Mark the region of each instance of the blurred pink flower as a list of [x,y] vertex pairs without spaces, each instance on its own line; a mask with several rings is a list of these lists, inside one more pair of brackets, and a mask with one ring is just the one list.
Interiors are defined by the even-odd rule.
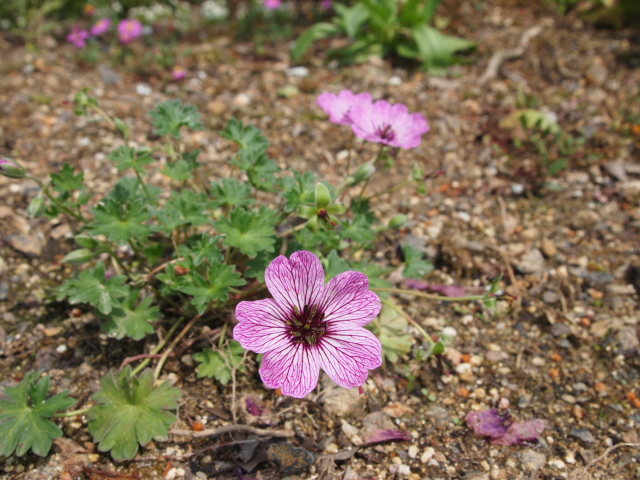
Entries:
[[105,33],[110,29],[112,22],[110,18],[103,18],[99,20],[91,27],[90,32],[92,36],[99,36]]
[[84,48],[86,45],[86,40],[90,37],[89,32],[78,27],[73,27],[71,33],[65,38],[77,48]]
[[282,2],[282,0],[264,0],[264,5],[266,8],[271,10],[276,9],[281,6]]
[[175,81],[180,81],[185,79],[186,77],[186,73],[187,73],[185,69],[181,67],[175,67],[173,70],[172,75],[172,79]]
[[361,102],[354,105],[349,111],[352,130],[357,136],[369,141],[400,148],[415,148],[421,143],[422,135],[430,130],[426,119],[419,113],[409,114],[406,105],[402,104],[391,105],[386,100],[381,100],[374,103]]
[[240,302],[235,309],[238,323],[234,328],[234,338],[245,348],[264,355],[259,372],[264,383],[270,388],[281,388],[282,394],[300,398],[305,397],[316,387],[321,369],[325,370],[333,381],[345,388],[360,387],[366,381],[369,372],[382,364],[381,343],[375,335],[362,327],[374,319],[380,311],[381,303],[376,294],[370,291],[367,276],[359,272],[349,271],[339,274],[325,285],[323,267],[318,257],[309,251],[297,251],[289,259],[279,255],[266,269],[265,278],[268,289],[274,298]]
[[322,8],[327,9],[331,9],[333,6],[333,1],[331,0],[322,0],[321,4]]
[[143,27],[141,23],[136,19],[130,20],[126,19],[121,21],[117,28],[119,35],[120,40],[123,44],[127,44],[131,42],[140,37],[143,33]]
[[371,96],[368,92],[356,94],[349,90],[345,89],[336,94],[329,92],[325,92],[319,95],[316,103],[327,113],[330,115],[330,121],[337,124],[350,125],[351,121],[349,114],[350,110],[356,105],[363,104],[371,104]]

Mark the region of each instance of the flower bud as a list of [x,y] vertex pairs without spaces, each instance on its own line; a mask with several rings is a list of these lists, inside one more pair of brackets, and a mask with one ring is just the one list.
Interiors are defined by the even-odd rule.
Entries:
[[320,209],[324,209],[330,204],[331,200],[331,196],[329,190],[326,185],[317,182],[315,192],[315,202],[316,208]]
[[87,249],[96,249],[99,245],[98,241],[96,240],[92,237],[88,235],[76,235],[74,238],[76,242],[79,245]]
[[375,173],[376,169],[372,162],[366,162],[359,167],[354,175],[350,186],[352,186],[367,180]]
[[20,179],[26,177],[27,173],[25,169],[20,165],[16,162],[7,158],[0,158],[0,174],[10,178]]
[[46,205],[45,201],[42,195],[38,195],[31,201],[27,209],[27,212],[30,217],[35,218],[39,217],[45,212]]
[[88,249],[80,249],[72,251],[63,258],[62,263],[70,265],[81,265],[89,261],[100,252],[95,252]]
[[403,214],[401,214],[394,216],[389,222],[388,227],[393,229],[397,229],[403,227],[405,224],[407,220],[407,216]]

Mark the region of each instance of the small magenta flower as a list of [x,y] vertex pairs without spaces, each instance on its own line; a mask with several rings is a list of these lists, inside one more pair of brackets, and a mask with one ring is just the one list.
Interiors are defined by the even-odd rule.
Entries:
[[333,1],[331,0],[322,0],[321,5],[323,9],[331,9],[333,6]]
[[267,9],[271,10],[276,9],[280,7],[282,3],[282,0],[264,0],[264,5]]
[[186,73],[187,73],[185,69],[181,67],[175,67],[172,72],[172,79],[175,81],[180,81],[185,79],[186,77]]
[[86,47],[86,40],[90,37],[89,32],[78,27],[73,27],[71,32],[66,38],[69,42],[73,44],[75,47],[80,49]]
[[274,298],[240,302],[235,309],[238,323],[234,328],[234,338],[245,348],[264,355],[259,372],[264,383],[270,388],[280,388],[284,395],[303,398],[317,386],[320,369],[325,371],[335,383],[346,388],[362,387],[368,376],[368,372],[382,365],[382,348],[377,336],[362,327],[374,319],[380,311],[381,303],[377,295],[369,290],[368,278],[362,273],[350,271],[338,275],[325,285],[323,267],[317,256],[307,251],[298,251],[289,258],[278,256],[266,269],[265,278],[268,289]]
[[427,121],[422,114],[418,113],[409,114],[407,107],[403,104],[390,105],[387,101],[381,100],[374,103],[361,102],[354,105],[349,112],[352,130],[357,136],[369,141],[400,148],[415,148],[421,143],[422,135],[430,130]]
[[91,27],[90,32],[92,36],[99,36],[104,34],[110,29],[112,22],[110,18],[103,18],[99,20]]
[[16,162],[10,159],[6,158],[0,157],[0,174],[7,177],[17,179],[25,178],[27,174],[26,170],[20,165]]
[[371,96],[368,92],[356,94],[349,90],[345,89],[336,94],[329,92],[325,92],[319,95],[316,103],[327,113],[330,115],[330,121],[337,124],[350,125],[351,121],[349,113],[352,108],[357,105],[371,104]]
[[140,21],[136,19],[131,20],[125,19],[120,22],[117,28],[119,35],[120,40],[123,44],[127,44],[135,40],[140,37],[143,33],[143,27]]

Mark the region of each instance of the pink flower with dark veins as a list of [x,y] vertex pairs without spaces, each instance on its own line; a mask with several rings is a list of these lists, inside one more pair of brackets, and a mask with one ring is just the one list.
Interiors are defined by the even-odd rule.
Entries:
[[356,94],[349,90],[345,89],[336,94],[329,92],[325,92],[319,95],[316,103],[327,113],[330,115],[330,121],[337,124],[349,125],[352,123],[349,114],[350,110],[356,105],[367,104],[371,104],[372,100],[371,95],[367,92]]
[[266,284],[273,297],[264,300],[240,302],[235,309],[238,323],[234,328],[234,337],[244,348],[264,355],[259,373],[267,388],[281,388],[282,394],[299,398],[306,397],[316,386],[322,368],[336,384],[346,388],[361,387],[366,380],[370,371],[382,365],[382,348],[377,336],[362,327],[374,319],[380,311],[381,303],[377,295],[369,290],[368,278],[362,273],[350,271],[339,274],[325,285],[323,267],[318,257],[309,251],[297,251],[288,259],[282,255],[273,260],[265,271]]
[[280,7],[282,3],[282,0],[264,0],[264,5],[267,9],[271,10],[276,9]]
[[369,141],[400,148],[415,148],[421,143],[422,135],[430,130],[426,119],[419,113],[409,114],[408,109],[404,104],[391,105],[386,100],[381,100],[374,103],[368,103],[362,102],[355,105],[350,109],[349,114],[352,130],[357,136]]
[[117,28],[119,36],[121,43],[126,44],[131,42],[140,37],[143,33],[143,27],[140,21],[136,19],[131,20],[125,19],[120,22]]
[[86,47],[86,40],[90,37],[89,32],[78,27],[73,27],[71,32],[66,38],[69,42],[73,44],[75,47],[80,49]]

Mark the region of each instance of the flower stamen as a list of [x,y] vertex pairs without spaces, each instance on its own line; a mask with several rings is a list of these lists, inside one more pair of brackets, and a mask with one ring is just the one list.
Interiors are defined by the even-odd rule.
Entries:
[[318,305],[311,305],[305,304],[301,312],[298,306],[294,306],[291,318],[286,323],[289,328],[288,332],[294,342],[300,344],[311,346],[316,346],[327,331],[327,325],[324,320],[325,314],[321,312]]

